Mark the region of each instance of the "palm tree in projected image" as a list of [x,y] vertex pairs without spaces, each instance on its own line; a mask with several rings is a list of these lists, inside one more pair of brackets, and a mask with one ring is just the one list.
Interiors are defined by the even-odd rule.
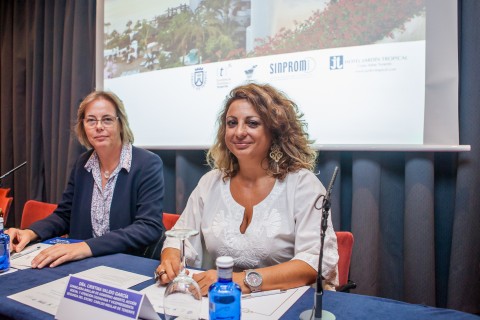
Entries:
[[206,60],[210,62],[216,62],[226,58],[229,53],[239,48],[244,49],[246,39],[245,30],[246,26],[243,26],[234,19],[236,12],[241,8],[241,4],[232,2],[231,0],[210,0],[202,2],[199,8],[207,21],[211,21],[211,24],[218,28],[218,32],[208,37],[203,51]]
[[139,47],[145,54],[146,52],[148,43],[154,38],[155,38],[156,33],[156,29],[151,26],[147,21],[147,20],[143,19],[140,24],[140,27],[138,28],[138,32],[134,38],[139,41]]
[[125,26],[126,26],[126,30],[124,32],[125,35],[129,35],[128,36],[129,41],[132,41],[132,34],[133,32],[132,27],[133,23],[132,20],[128,20],[128,21]]
[[[186,57],[193,51],[198,51],[198,55],[205,61],[209,62],[218,61],[228,53],[238,47],[244,47],[244,37],[236,35],[239,24],[235,20],[231,19],[231,10],[236,10],[231,5],[231,1],[222,1],[214,0],[201,2],[194,12],[190,10],[186,10],[172,17],[168,27],[168,34],[172,35],[169,40],[170,46],[167,45],[176,56],[181,59],[183,65],[187,64]],[[158,41],[164,44],[167,37],[162,30],[162,36],[164,41]]]
[[197,49],[199,57],[203,55],[205,51],[205,45],[210,37],[217,37],[222,34],[221,27],[216,20],[212,20],[212,15],[203,13],[199,6],[195,12],[187,11],[175,16],[172,20],[171,26],[174,31],[173,39],[172,43],[176,44],[174,50],[182,59],[182,64],[185,64],[185,59],[191,49]]

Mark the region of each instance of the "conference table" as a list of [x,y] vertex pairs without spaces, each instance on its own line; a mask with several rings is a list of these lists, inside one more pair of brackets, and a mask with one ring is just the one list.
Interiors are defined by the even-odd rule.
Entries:
[[[7,296],[83,271],[100,266],[106,266],[147,276],[151,276],[159,261],[125,254],[114,254],[109,256],[94,257],[61,265],[55,268],[33,269],[21,270],[0,276],[0,319],[36,319],[40,320],[45,319],[52,320],[54,316],[6,297]],[[353,293],[346,293],[325,291],[323,298],[323,309],[332,312],[338,320],[347,319],[394,319],[471,320],[480,320],[479,316],[449,309],[435,308],[422,305],[411,304],[393,300],[361,295]],[[297,319],[302,311],[313,308],[314,292],[310,287],[280,319]],[[141,290],[155,283],[152,278],[130,288],[134,290]]]

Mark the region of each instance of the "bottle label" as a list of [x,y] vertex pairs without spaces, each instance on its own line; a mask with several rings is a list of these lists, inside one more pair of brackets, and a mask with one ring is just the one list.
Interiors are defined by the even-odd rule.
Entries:
[[233,282],[217,282],[210,287],[208,296],[209,298],[209,316],[210,320],[241,320],[241,290],[239,286]]
[[217,274],[218,278],[225,279],[232,279],[232,268],[217,268]]

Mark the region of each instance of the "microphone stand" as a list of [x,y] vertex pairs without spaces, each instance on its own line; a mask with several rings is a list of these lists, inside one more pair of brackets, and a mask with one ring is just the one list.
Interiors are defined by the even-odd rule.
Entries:
[[[320,250],[318,268],[316,283],[316,289],[314,305],[313,309],[303,311],[300,315],[300,320],[309,320],[313,319],[318,320],[335,320],[336,318],[334,314],[326,310],[322,310],[323,302],[322,268],[325,234],[328,224],[328,219],[329,211],[331,207],[330,198],[334,182],[338,173],[338,167],[335,167],[335,169],[331,179],[325,195],[319,195],[315,201],[314,205],[317,210],[322,210],[322,214],[320,238]],[[317,207],[318,200],[323,197],[323,199],[321,207]]]
[[5,175],[0,176],[0,187],[2,186],[1,182],[3,178],[7,177],[9,175],[26,164],[28,162],[26,161],[24,162],[11,170],[4,174]]

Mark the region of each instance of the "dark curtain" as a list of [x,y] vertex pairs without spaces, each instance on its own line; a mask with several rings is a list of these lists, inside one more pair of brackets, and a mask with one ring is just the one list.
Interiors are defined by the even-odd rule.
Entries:
[[[476,0],[459,0],[460,96],[459,120],[461,144],[471,145],[472,151],[459,153],[425,152],[374,152],[320,151],[318,167],[320,180],[327,185],[336,165],[341,169],[332,193],[332,217],[335,229],[352,231],[355,238],[350,277],[358,283],[355,293],[379,296],[426,305],[451,308],[480,314],[480,197],[476,194],[480,189],[480,144],[477,139],[480,135],[480,61],[480,35],[479,30],[480,2]],[[1,82],[0,135],[1,173],[28,159],[29,165],[3,181],[5,187],[14,187],[15,218],[9,219],[9,225],[18,225],[23,204],[27,198],[54,202],[58,200],[73,162],[81,150],[70,134],[79,99],[94,88],[94,45],[95,1],[31,1],[7,0],[0,4],[1,43],[0,52]],[[154,150],[164,160],[166,185],[165,212],[182,212],[189,196],[202,174],[208,171],[203,150]]]
[[94,88],[95,22],[96,1],[52,0],[40,1],[15,0],[0,2],[0,66],[1,70],[0,77],[0,161],[2,173],[27,160],[27,165],[9,176],[2,181],[3,186],[12,188],[11,194],[15,198],[6,225],[19,225],[24,202],[28,199],[33,199],[56,202],[65,187],[69,171],[81,150],[80,146],[70,133],[73,126],[79,101]]

